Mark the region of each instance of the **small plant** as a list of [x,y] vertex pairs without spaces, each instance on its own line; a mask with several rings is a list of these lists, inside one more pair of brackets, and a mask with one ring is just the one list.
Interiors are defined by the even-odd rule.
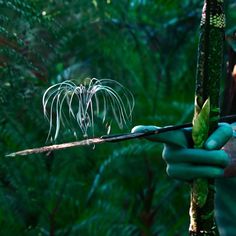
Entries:
[[[134,98],[130,91],[126,89],[123,85],[113,80],[107,79],[98,80],[98,79],[93,78],[91,79],[86,79],[84,83],[77,85],[73,82],[69,80],[54,85],[48,88],[45,92],[42,98],[44,115],[48,119],[50,124],[48,138],[51,137],[54,128],[55,130],[53,139],[55,140],[58,136],[62,124],[65,128],[69,123],[69,125],[75,121],[78,126],[85,137],[87,137],[89,128],[94,134],[94,117],[100,117],[104,123],[107,119],[107,115],[110,111],[112,113],[116,122],[120,128],[123,128],[131,118],[132,112],[134,105]],[[72,133],[77,137],[75,128]],[[112,88],[111,86],[116,86],[117,91]]]

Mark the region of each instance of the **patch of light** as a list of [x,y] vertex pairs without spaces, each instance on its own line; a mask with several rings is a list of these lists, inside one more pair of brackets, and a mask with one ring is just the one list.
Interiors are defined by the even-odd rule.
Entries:
[[98,4],[96,0],[93,0],[92,2],[95,7],[96,9],[98,5]]

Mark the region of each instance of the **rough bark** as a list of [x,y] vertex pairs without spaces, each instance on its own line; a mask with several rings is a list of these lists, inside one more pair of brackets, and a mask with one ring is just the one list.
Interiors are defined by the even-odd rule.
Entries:
[[[223,54],[223,45],[224,37],[225,19],[223,8],[223,0],[205,0],[202,14],[199,45],[196,83],[195,104],[195,110],[193,122],[193,139],[195,148],[203,148],[204,143],[210,133],[216,128],[219,117],[219,97],[220,81],[222,76]],[[210,179],[198,179],[193,181],[191,188],[190,222],[190,227],[189,229],[190,235],[218,235],[218,231],[216,225],[214,217],[214,195],[215,191],[214,186],[214,180]]]

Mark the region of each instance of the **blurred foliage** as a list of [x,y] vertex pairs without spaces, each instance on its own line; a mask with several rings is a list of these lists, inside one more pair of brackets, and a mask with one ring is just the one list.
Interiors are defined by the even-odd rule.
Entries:
[[[133,124],[123,131],[112,125],[112,133],[127,132],[136,124],[170,125],[190,121],[193,111],[193,100],[195,81],[195,70],[200,14],[203,1],[197,0],[83,0],[77,1],[55,0],[46,1],[34,0],[0,0],[1,13],[0,18],[0,73],[1,77],[0,96],[0,235],[28,235],[56,235],[111,236],[187,235],[188,223],[188,185],[169,179],[165,173],[165,165],[161,158],[162,145],[140,140],[116,144],[105,144],[94,147],[75,148],[56,152],[26,157],[6,158],[5,154],[18,150],[45,145],[48,129],[48,122],[43,118],[41,101],[43,92],[51,85],[69,78],[81,84],[86,77],[107,78],[115,80],[126,86],[135,96],[136,105],[133,114]],[[235,1],[227,0],[228,29],[232,30],[236,21]],[[103,135],[105,131],[101,120],[96,120],[95,136]],[[65,129],[57,143],[74,140]]]

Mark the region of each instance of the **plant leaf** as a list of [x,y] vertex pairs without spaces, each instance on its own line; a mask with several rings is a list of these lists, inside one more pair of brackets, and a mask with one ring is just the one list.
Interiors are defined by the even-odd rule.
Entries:
[[203,105],[201,110],[198,115],[194,117],[193,124],[192,135],[195,146],[195,148],[202,148],[203,145],[208,136],[209,128],[209,122],[210,104],[210,99],[208,98]]

